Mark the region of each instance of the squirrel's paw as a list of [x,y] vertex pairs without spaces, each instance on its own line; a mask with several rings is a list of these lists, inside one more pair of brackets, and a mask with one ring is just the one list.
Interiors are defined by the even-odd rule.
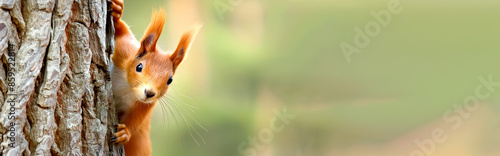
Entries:
[[115,133],[114,134],[111,141],[115,143],[125,144],[126,143],[130,140],[131,135],[128,128],[127,128],[125,124],[118,124],[114,126],[117,128],[117,132]]
[[120,20],[121,17],[123,12],[123,7],[124,5],[123,0],[112,0],[111,9],[112,13],[110,14],[113,16],[113,20],[116,21]]

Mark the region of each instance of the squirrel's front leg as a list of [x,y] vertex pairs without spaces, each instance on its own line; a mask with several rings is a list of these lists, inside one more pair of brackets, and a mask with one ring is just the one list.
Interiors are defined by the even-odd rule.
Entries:
[[111,7],[111,15],[113,18],[114,25],[115,29],[115,37],[120,37],[129,33],[130,33],[128,27],[121,19],[123,12],[124,7],[124,3],[123,0],[112,0]]
[[125,124],[118,124],[114,126],[117,128],[117,131],[112,138],[112,141],[116,143],[125,144],[130,140],[131,136],[131,134],[129,130],[126,126]]
[[[127,25],[121,20],[121,17],[123,13],[124,4],[123,0],[112,0],[111,7],[111,15],[113,18],[113,20],[115,28],[115,39],[120,38],[130,33],[129,32]],[[114,127],[118,130],[114,134],[111,141],[115,143],[125,144],[130,140],[131,136],[131,134],[129,128],[124,124],[118,124]],[[118,44],[125,44],[127,43],[120,42],[115,43]],[[114,61],[115,67],[117,62],[115,62]],[[116,66],[119,67],[121,66]],[[116,70],[118,69],[113,69]]]

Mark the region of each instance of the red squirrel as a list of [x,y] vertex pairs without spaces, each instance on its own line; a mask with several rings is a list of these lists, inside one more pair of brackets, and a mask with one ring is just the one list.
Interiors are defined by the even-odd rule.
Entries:
[[141,41],[137,41],[128,26],[121,18],[123,12],[124,4],[123,0],[112,0],[111,7],[115,31],[115,50],[112,59],[113,63],[112,80],[113,91],[117,104],[117,108],[121,123],[116,125],[117,131],[112,138],[112,142],[123,144],[126,156],[144,156],[151,155],[152,150],[149,135],[152,111],[155,105],[166,93],[169,86],[172,82],[176,69],[183,60],[188,50],[200,27],[190,30],[183,34],[175,51],[170,54],[157,47],[157,42],[162,31],[166,17],[165,12],[161,9],[153,12],[152,19]]

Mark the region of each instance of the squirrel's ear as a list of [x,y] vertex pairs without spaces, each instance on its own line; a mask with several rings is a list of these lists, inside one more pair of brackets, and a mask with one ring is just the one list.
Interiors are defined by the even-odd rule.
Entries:
[[201,24],[194,27],[194,28],[189,31],[185,32],[182,36],[180,41],[176,49],[173,54],[170,55],[170,58],[173,63],[173,67],[174,71],[179,66],[190,47],[192,42],[201,28],[202,26]]
[[157,10],[159,11],[153,11],[151,22],[147,29],[143,38],[141,41],[141,49],[139,53],[139,57],[140,56],[148,52],[152,52],[156,51],[156,45],[162,31],[166,18],[166,14],[164,10],[162,9]]

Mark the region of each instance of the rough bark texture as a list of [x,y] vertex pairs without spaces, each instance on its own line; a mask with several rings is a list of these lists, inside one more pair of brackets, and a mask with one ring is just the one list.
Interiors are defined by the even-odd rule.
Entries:
[[118,121],[114,108],[111,89],[110,74],[111,63],[110,58],[114,46],[112,23],[108,14],[108,1],[102,0],[0,0],[0,53],[2,66],[0,66],[0,155],[123,155],[123,147],[113,144],[109,141],[114,131],[113,125]]

